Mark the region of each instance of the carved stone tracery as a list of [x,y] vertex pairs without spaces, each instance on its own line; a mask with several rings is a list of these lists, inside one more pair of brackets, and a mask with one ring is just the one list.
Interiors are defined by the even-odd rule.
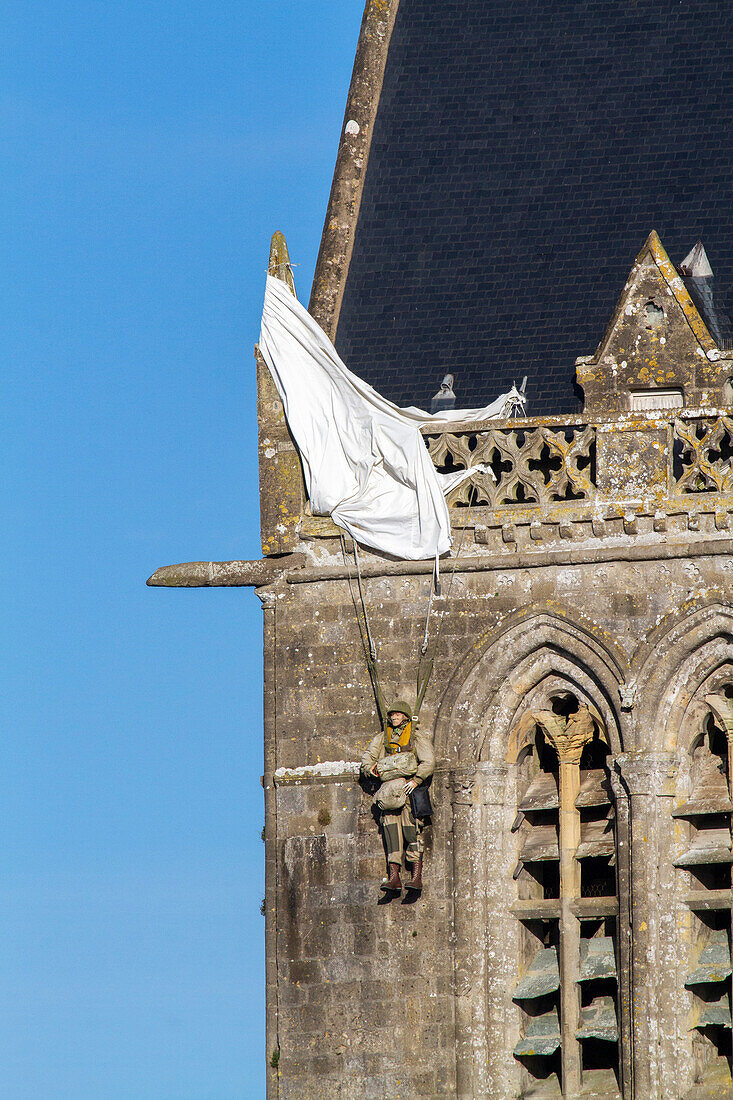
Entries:
[[[602,468],[596,471],[598,424],[567,420],[550,424],[537,420],[525,420],[512,427],[451,427],[425,431],[425,443],[438,471],[470,470],[469,476],[451,491],[447,500],[452,507],[485,506],[494,509],[525,507],[546,508],[552,504],[603,499],[610,485],[613,497],[638,496],[642,483],[657,497],[677,498],[702,493],[733,493],[733,418],[725,415],[707,416],[696,411],[681,416],[660,408],[652,421],[601,427],[605,443],[597,458]],[[659,484],[649,482],[643,468],[653,460],[659,463]],[[631,444],[643,440],[653,449],[644,459],[628,450]]]
[[680,419],[674,420],[674,438],[677,445],[675,458],[674,475],[677,491],[685,493],[716,492],[727,493],[733,491],[733,469],[730,456],[733,452],[733,419],[727,416],[721,416],[715,419],[701,419],[687,422]]
[[489,467],[488,471],[477,469],[449,495],[449,503],[455,507],[473,502],[497,507],[520,504],[545,504],[555,501],[593,498],[595,490],[592,474],[595,457],[595,428],[588,426],[571,426],[554,428],[540,426],[528,428],[473,430],[426,435],[429,454],[438,469]]

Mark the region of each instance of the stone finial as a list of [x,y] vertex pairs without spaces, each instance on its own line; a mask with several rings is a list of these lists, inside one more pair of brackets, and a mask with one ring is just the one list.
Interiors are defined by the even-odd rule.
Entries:
[[585,414],[610,415],[657,408],[719,406],[726,403],[725,387],[733,366],[727,354],[720,351],[682,277],[670,260],[656,232],[652,231],[637,257],[619,299],[612,319],[594,355],[576,360],[576,377],[585,394]]
[[430,410],[431,414],[442,411],[454,409],[456,404],[456,395],[453,389],[454,379],[454,374],[445,374],[439,389],[437,393],[432,397]]
[[474,805],[474,787],[476,772],[476,765],[465,765],[453,769],[448,777],[448,781],[451,792],[451,800],[453,805]]
[[[305,491],[299,457],[285,420],[284,409],[274,382],[257,346],[254,351],[257,367],[257,406],[259,437],[261,540],[263,556],[293,552],[298,542],[298,528],[305,504]],[[295,297],[295,287],[285,235],[278,231],[271,238],[268,273],[284,282]]]
[[276,230],[271,239],[270,256],[268,270],[269,275],[279,279],[287,285],[294,297],[297,297],[291,263],[285,238],[282,232]]

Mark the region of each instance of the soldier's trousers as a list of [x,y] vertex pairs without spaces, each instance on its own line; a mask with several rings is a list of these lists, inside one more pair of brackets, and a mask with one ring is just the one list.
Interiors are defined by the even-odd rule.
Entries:
[[384,840],[387,856],[387,862],[402,865],[405,860],[412,863],[417,862],[423,851],[422,822],[416,822],[409,799],[400,813],[382,813],[382,824]]

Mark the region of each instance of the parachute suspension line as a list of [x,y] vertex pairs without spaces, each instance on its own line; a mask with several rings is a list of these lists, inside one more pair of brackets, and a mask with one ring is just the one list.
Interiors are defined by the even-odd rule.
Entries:
[[[342,551],[361,639],[372,684],[380,721],[385,732],[387,727],[387,704],[380,686],[376,665],[377,653],[370,626],[361,572],[358,544],[353,540],[354,559],[361,612],[357,603],[344,535],[340,535]],[[437,630],[430,655],[430,625],[435,596],[442,596],[437,552],[430,581],[430,591],[422,642],[420,646],[417,675],[416,696],[413,718],[417,721],[425,694],[431,677],[445,614],[445,605],[440,612]],[[467,512],[449,581],[446,604],[451,595],[458,563],[462,553],[466,532],[470,524],[473,501],[469,501]]]
[[353,579],[349,562],[344,535],[340,534],[340,539],[343,557],[348,579],[349,589],[353,604],[361,641],[367,658],[369,659],[369,651],[362,622],[357,604],[353,586]]
[[[441,608],[436,635],[431,654],[428,659],[427,653],[429,644],[429,629],[434,595],[441,595],[437,555],[431,580],[431,589],[425,625],[423,640],[420,650],[420,659],[418,665],[415,710],[415,718],[419,717],[420,710],[432,673],[445,613],[445,607]],[[457,567],[463,548],[467,528],[470,524],[473,502],[470,498],[465,521],[463,526],[457,552],[453,562],[446,600],[447,604],[452,592]]]
[[355,540],[353,543],[354,549],[354,557],[356,568],[359,592],[366,628],[366,632],[369,645],[369,650],[372,661],[376,661],[376,648],[371,634],[367,612],[362,580],[359,557],[358,545]]
[[[362,615],[359,612],[359,607],[357,603],[344,535],[340,535],[343,556],[348,578],[349,588],[353,603],[361,640],[371,681],[381,727],[386,730],[387,720],[386,702],[380,685],[376,667],[376,649],[371,634],[361,578],[358,555],[357,545],[354,540],[354,557],[357,573],[358,589],[360,597]],[[362,627],[362,616],[364,622]]]
[[433,603],[434,595],[439,593],[438,564],[437,554],[436,557],[433,573],[431,580],[430,592],[424,630],[423,640],[420,649],[420,653],[421,659],[426,654],[429,642],[429,626]]

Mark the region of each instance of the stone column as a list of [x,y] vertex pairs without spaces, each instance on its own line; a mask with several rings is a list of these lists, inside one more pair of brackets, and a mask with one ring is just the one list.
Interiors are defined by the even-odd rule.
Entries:
[[660,918],[662,909],[669,909],[673,896],[673,871],[668,851],[659,842],[660,831],[671,834],[671,813],[677,762],[674,754],[665,752],[628,752],[616,758],[615,764],[629,793],[631,836],[631,965],[633,994],[632,1003],[632,1055],[634,1074],[634,1095],[645,1100],[665,1100],[676,1093],[674,1057],[666,1056],[661,1045],[673,1043],[677,1027],[675,1016],[677,997],[671,997],[663,982],[670,966],[660,943]]
[[263,778],[265,809],[265,915],[266,983],[267,996],[266,1017],[267,1100],[276,1100],[279,1094],[279,1076],[277,1066],[271,1064],[273,1054],[279,1051],[277,951],[277,845],[276,794],[273,777],[276,766],[276,595],[271,587],[255,589],[263,607],[263,674],[264,774]]
[[483,999],[483,936],[477,936],[477,924],[480,919],[480,907],[477,903],[475,877],[478,850],[475,824],[477,800],[474,788],[476,765],[453,769],[450,777],[451,799],[452,803],[454,962],[456,1087],[457,1100],[472,1100],[482,1094],[478,1091],[479,1059],[485,1060],[485,1031],[481,1003]]
[[570,1097],[580,1096],[581,1086],[581,1066],[579,1042],[576,1036],[580,1021],[578,980],[580,953],[580,924],[572,909],[573,902],[580,894],[580,867],[575,857],[580,840],[580,814],[575,804],[580,788],[580,761],[583,749],[593,738],[595,729],[593,720],[586,708],[582,709],[561,729],[559,720],[545,713],[542,725],[551,740],[559,758],[559,838],[561,911],[560,930],[561,971],[562,975],[561,1000],[563,1095]]
[[617,982],[620,1047],[621,1090],[623,1096],[629,1100],[633,1097],[632,1032],[631,1021],[631,899],[629,846],[630,836],[628,793],[613,759],[609,758],[609,778],[614,796],[616,815],[617,876],[619,908],[617,926],[618,968]]
[[579,759],[564,758],[561,753],[559,771],[559,838],[561,907],[560,946],[562,961],[561,1015],[563,1068],[563,1094],[570,1097],[579,1096],[581,1087],[580,1049],[576,1034],[580,1021],[578,980],[580,948],[580,923],[571,908],[574,899],[580,895],[580,866],[574,857],[580,842],[580,816],[575,804],[580,785]]
[[[560,947],[562,1060],[562,1096],[575,1098],[580,1095],[582,1081],[580,1045],[576,1035],[580,1021],[580,1007],[578,982],[580,959],[580,923],[573,910],[573,904],[581,892],[580,867],[575,857],[580,840],[580,813],[576,806],[580,785],[580,762],[584,748],[594,739],[598,723],[587,706],[580,706],[577,711],[567,716],[547,710],[529,712],[522,721],[534,723],[540,727],[557,754],[559,766],[559,797]],[[597,731],[605,737],[604,730]]]
[[482,881],[476,885],[481,894],[477,914],[480,923],[476,930],[483,957],[484,980],[481,992],[485,1050],[476,1052],[476,1097],[508,1097],[515,1092],[520,1068],[512,1054],[520,1013],[512,997],[517,978],[516,965],[519,946],[519,923],[509,911],[510,898],[507,889],[516,860],[515,845],[507,824],[514,815],[514,799],[508,812],[506,795],[509,766],[505,764],[482,763],[477,766],[475,788],[479,806],[480,851],[484,852]]

